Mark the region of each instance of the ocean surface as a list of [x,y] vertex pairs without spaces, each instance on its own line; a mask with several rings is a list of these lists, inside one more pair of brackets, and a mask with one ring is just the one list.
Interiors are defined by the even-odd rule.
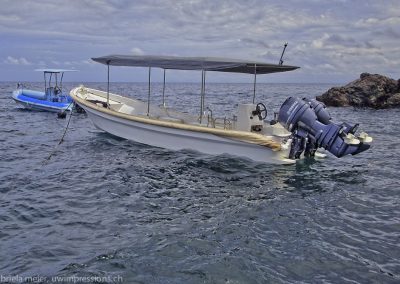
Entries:
[[[57,147],[69,119],[57,119],[56,114],[22,110],[10,97],[16,83],[0,83],[0,283],[20,283],[26,281],[38,283],[93,283],[400,283],[400,110],[379,110],[344,108],[329,108],[334,120],[355,123],[374,138],[373,146],[367,152],[339,159],[330,156],[323,160],[301,161],[291,166],[268,165],[229,155],[211,156],[189,150],[176,152],[144,145],[114,137],[96,129],[85,114],[73,114],[64,141]],[[313,97],[326,91],[331,85],[305,84],[258,84],[257,100],[267,105],[270,118],[288,96]],[[210,105],[214,113],[232,115],[240,102],[250,102],[252,95],[252,84],[207,84],[206,105]],[[167,84],[167,105],[192,113],[198,112],[200,84],[176,84]],[[144,99],[147,95],[147,84],[111,83],[111,91]],[[161,104],[161,84],[152,84],[152,103]],[[42,89],[43,83],[25,83],[31,88]],[[105,89],[107,85],[100,83],[87,83],[92,87]],[[79,84],[67,83],[63,87],[70,89]]]

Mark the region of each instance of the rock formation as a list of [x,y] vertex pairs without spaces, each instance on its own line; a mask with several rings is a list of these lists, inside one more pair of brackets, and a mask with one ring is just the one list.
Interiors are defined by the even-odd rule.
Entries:
[[369,107],[379,109],[385,108],[400,107],[400,79],[396,80],[377,74],[362,73],[358,79],[342,87],[336,87],[329,89],[326,93],[316,97],[317,100],[322,102],[328,106],[333,106],[340,107],[344,106],[365,107]]

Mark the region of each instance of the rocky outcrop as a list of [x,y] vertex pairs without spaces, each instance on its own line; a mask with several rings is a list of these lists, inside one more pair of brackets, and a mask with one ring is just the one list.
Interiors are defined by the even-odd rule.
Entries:
[[342,87],[336,87],[329,89],[326,93],[316,97],[317,100],[322,102],[326,105],[340,107],[344,106],[365,107],[369,107],[378,109],[385,108],[400,107],[400,79],[396,80],[377,74],[362,73],[358,79]]

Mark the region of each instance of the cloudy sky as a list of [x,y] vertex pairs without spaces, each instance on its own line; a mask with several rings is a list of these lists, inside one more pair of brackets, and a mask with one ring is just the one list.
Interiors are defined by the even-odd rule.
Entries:
[[[400,75],[400,0],[310,0],[306,1],[294,0],[277,1],[263,0],[102,0],[70,0],[66,1],[46,0],[27,1],[17,0],[0,0],[0,81],[39,81],[43,78],[33,69],[45,67],[75,69],[81,70],[68,76],[69,81],[104,81],[106,77],[106,67],[90,61],[91,57],[113,54],[200,56],[213,56],[254,60],[277,63],[284,43],[289,43],[284,59],[285,64],[301,66],[299,70],[287,73],[261,76],[257,81],[270,82],[348,82],[358,77],[361,72],[379,73],[399,79]],[[112,81],[146,81],[146,69],[119,68],[112,71]],[[167,76],[172,81],[200,81],[200,73],[177,71]],[[232,75],[228,81],[253,82],[249,76]],[[226,75],[212,74],[214,81],[225,81]],[[155,81],[160,79],[161,71],[155,74]]]

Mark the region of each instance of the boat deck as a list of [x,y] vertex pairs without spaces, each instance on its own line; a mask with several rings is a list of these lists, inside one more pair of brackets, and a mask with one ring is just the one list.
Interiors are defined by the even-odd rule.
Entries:
[[[232,120],[225,118],[213,118],[208,116],[204,116],[201,124],[199,118],[200,117],[176,111],[163,106],[159,107],[155,106],[151,106],[150,110],[150,114],[147,115],[146,104],[140,101],[134,99],[130,99],[129,104],[125,99],[119,100],[116,98],[111,99],[111,95],[108,104],[110,110],[129,115],[140,117],[153,119],[168,122],[214,128],[225,129],[234,129],[234,124]],[[107,107],[107,99],[103,96],[102,92],[89,90],[82,98],[95,104],[100,107]]]

